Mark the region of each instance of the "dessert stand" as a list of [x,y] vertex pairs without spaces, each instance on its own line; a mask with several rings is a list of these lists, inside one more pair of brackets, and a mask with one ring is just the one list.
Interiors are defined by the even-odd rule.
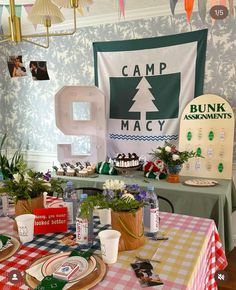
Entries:
[[139,169],[141,165],[139,164],[138,166],[128,167],[120,167],[114,166],[115,169],[125,177],[133,177],[133,172],[138,170]]

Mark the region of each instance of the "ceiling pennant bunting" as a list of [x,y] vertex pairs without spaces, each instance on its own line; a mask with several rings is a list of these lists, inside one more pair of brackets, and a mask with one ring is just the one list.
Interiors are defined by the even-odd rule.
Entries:
[[234,1],[233,0],[229,0],[229,12],[230,16],[234,16]]
[[0,5],[0,24],[1,22],[2,17],[3,5]]
[[170,0],[170,7],[172,15],[174,16],[175,8],[178,1],[179,0]]
[[[210,3],[210,8],[216,5],[218,5],[218,2],[220,1],[216,0],[211,0]],[[213,18],[211,18],[212,25],[213,27],[215,23],[215,19]]]
[[[33,5],[34,4],[25,4],[23,5],[27,13],[28,15],[29,13],[30,12]],[[33,25],[36,31],[37,27],[37,24],[33,24]]]
[[206,13],[207,0],[198,0],[198,9],[199,15],[200,17],[202,22],[205,23]]
[[25,4],[23,5],[25,9],[27,12],[28,14],[30,12],[33,5],[34,4]]
[[193,9],[194,1],[195,0],[185,0],[184,5],[185,3],[185,9],[187,16],[187,21],[190,22],[191,17]]
[[21,17],[21,15],[22,5],[15,5],[15,10],[16,16]]
[[218,4],[225,6],[227,6],[226,1],[227,0],[220,0],[220,3]]
[[[15,5],[15,12],[16,16],[21,17],[21,13],[22,5]],[[9,14],[10,14],[10,5],[5,5],[6,9],[7,9]]]
[[119,0],[120,12],[123,17],[125,17],[125,4],[124,0]]
[[[3,5],[0,5],[0,23],[2,23],[2,18]],[[0,34],[3,34],[3,31],[2,24],[0,26]]]

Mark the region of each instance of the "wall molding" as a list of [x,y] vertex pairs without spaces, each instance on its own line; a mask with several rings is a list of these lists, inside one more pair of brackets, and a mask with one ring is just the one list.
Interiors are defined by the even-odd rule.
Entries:
[[[53,170],[52,166],[54,165],[58,165],[59,163],[57,159],[57,153],[53,153],[41,151],[26,150],[22,150],[22,153],[24,157],[24,159],[27,163],[28,167],[38,171],[42,171],[45,172],[48,170],[52,171]],[[9,149],[8,151],[7,149],[7,154],[9,157],[10,158],[12,157],[16,150]]]

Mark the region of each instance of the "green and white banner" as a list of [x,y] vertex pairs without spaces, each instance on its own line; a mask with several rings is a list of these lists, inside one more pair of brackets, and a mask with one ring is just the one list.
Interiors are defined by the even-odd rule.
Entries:
[[93,44],[94,50],[95,74],[95,85],[99,87],[106,97],[106,107],[108,134],[107,155],[113,157],[120,152],[125,153],[134,152],[141,156],[146,155],[159,145],[163,145],[164,141],[178,141],[179,131],[179,118],[188,102],[195,97],[203,94],[203,88],[207,35],[207,30],[202,30],[182,34],[151,38],[108,42],[97,42]]

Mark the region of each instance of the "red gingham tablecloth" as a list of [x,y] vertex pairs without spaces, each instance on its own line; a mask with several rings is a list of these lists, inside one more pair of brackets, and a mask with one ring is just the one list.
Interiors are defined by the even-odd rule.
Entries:
[[[107,274],[104,280],[97,285],[94,289],[130,289],[143,289],[139,284],[130,264],[135,261],[135,254],[147,258],[155,258],[161,260],[161,263],[153,263],[154,271],[158,273],[164,285],[158,288],[152,287],[152,289],[194,289],[199,290],[204,289],[218,289],[214,277],[216,270],[222,270],[227,266],[227,262],[219,236],[213,220],[160,212],[161,222],[161,229],[170,239],[166,241],[155,241],[147,240],[144,246],[134,251],[120,252],[117,263],[109,265]],[[24,270],[36,259],[49,253],[55,253],[64,250],[72,250],[72,248],[61,248],[57,240],[65,234],[61,234],[48,234],[35,237],[34,241],[21,246],[17,253],[5,261],[0,262],[0,289],[6,290],[21,289],[29,289],[23,280],[16,285],[9,282],[8,273],[16,269],[20,271],[23,277]],[[13,230],[13,220],[7,217],[2,217],[0,225],[0,233],[18,236]],[[101,254],[100,249],[94,253]]]

